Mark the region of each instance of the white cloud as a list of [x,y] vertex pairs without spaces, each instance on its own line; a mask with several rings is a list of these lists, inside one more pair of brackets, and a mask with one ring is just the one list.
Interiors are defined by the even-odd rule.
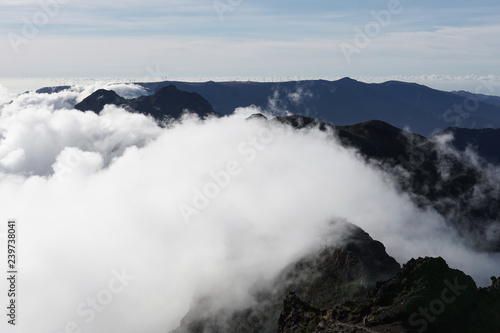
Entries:
[[[160,128],[148,118],[109,106],[101,115],[54,108],[57,97],[32,95],[20,97],[3,111],[0,122],[3,138],[0,142],[3,169],[0,175],[0,222],[16,216],[19,221],[19,254],[21,266],[19,332],[62,332],[66,323],[74,320],[82,329],[93,332],[165,332],[175,327],[187,310],[194,293],[211,291],[217,293],[222,304],[230,302],[239,294],[238,305],[248,302],[248,289],[256,280],[271,277],[293,260],[316,247],[324,236],[339,231],[330,227],[331,219],[344,218],[360,226],[386,245],[388,252],[402,262],[415,256],[442,255],[452,267],[461,268],[484,284],[490,275],[498,274],[498,257],[475,253],[463,247],[436,212],[417,209],[408,198],[395,190],[388,176],[364,163],[355,152],[342,148],[332,135],[315,130],[300,131],[272,122],[246,121],[243,116],[250,109],[242,110],[234,116],[202,121],[189,117],[167,128]],[[90,324],[75,312],[79,305],[108,286],[113,271],[123,269],[135,277]],[[214,181],[212,173],[221,174],[231,161],[236,161],[242,171],[229,178],[229,184],[223,188],[186,224],[179,210],[181,204],[192,205],[198,189],[204,189]],[[90,141],[78,149],[80,140]],[[69,168],[55,167],[55,174],[50,168],[62,164]],[[70,91],[61,94],[74,98]],[[6,290],[4,280],[0,288]]]

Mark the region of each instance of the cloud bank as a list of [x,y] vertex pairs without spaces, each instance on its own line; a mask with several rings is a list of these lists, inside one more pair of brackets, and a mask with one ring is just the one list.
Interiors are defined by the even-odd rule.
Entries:
[[[99,115],[72,110],[72,105],[97,87],[70,88],[53,95],[31,93],[17,97],[12,103],[3,106],[0,117],[0,221],[16,218],[19,224],[20,292],[19,324],[15,329],[7,328],[7,332],[65,332],[76,328],[84,332],[165,332],[176,327],[188,308],[193,296],[204,293],[217,294],[222,306],[237,308],[252,301],[248,291],[256,281],[270,279],[291,262],[312,251],[330,234],[332,239],[343,231],[332,228],[331,221],[341,218],[358,225],[386,245],[388,253],[402,263],[411,258],[426,255],[443,256],[452,267],[462,269],[480,284],[487,284],[489,276],[498,274],[499,257],[469,251],[435,211],[418,209],[407,196],[396,190],[391,176],[365,163],[356,152],[339,145],[334,134],[313,129],[296,130],[276,122],[244,118],[260,109],[238,109],[233,116],[202,121],[189,116],[165,128],[157,125],[151,118],[109,106]],[[122,87],[121,94],[130,96],[138,92],[136,87]],[[187,206],[197,210],[187,219],[181,208]],[[3,280],[0,289],[8,288]]]

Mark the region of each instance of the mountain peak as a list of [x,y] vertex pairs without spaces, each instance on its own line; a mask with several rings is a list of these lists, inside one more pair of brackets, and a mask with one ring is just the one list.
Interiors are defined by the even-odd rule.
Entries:
[[188,111],[195,113],[202,117],[212,114],[216,114],[212,107],[203,97],[196,93],[192,93],[180,90],[173,84],[163,87],[158,90],[151,96],[142,96],[138,98],[128,100],[119,96],[117,93],[111,90],[100,89],[96,91],[75,106],[75,109],[83,111],[89,110],[98,113],[108,104],[112,104],[118,106],[127,107],[132,110],[145,114],[149,114],[158,120],[162,120],[166,117],[179,118],[183,112]]
[[105,105],[109,104],[118,105],[126,104],[126,100],[113,91],[111,90],[99,89],[93,93],[75,106],[75,109],[82,111],[93,111],[99,113],[103,109]]
[[340,79],[335,82],[346,83],[358,83],[360,82],[356,80],[349,77],[344,77]]

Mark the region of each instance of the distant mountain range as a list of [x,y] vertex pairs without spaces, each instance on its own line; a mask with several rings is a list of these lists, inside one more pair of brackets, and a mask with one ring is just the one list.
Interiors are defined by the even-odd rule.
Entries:
[[[102,89],[96,91],[75,106],[77,110],[100,112],[108,104],[125,107],[133,111],[149,114],[158,120],[177,119],[186,109],[203,117],[210,115],[224,115],[232,113],[236,107],[244,105],[256,105],[263,109],[280,108],[288,110],[297,115],[316,115],[315,119],[337,125],[348,125],[377,119],[397,127],[411,126],[409,130],[423,135],[451,133],[456,137],[452,143],[458,150],[463,151],[470,145],[486,160],[492,163],[500,163],[500,129],[483,128],[500,122],[500,97],[473,94],[464,92],[447,93],[419,85],[399,82],[388,82],[381,84],[365,84],[348,78],[334,82],[322,81],[309,81],[278,83],[245,83],[241,82],[221,83],[210,82],[204,83],[195,83],[175,82],[176,87],[171,82],[151,83],[140,83],[151,94],[134,99],[124,99],[114,92]],[[470,101],[477,101],[477,110],[470,114],[464,114],[462,126],[449,126],[461,121],[459,117]],[[456,105],[460,102],[464,108],[453,116],[442,109],[446,106]],[[53,93],[69,88],[65,86],[39,89],[39,93]],[[467,123],[478,129],[467,129]],[[210,99],[217,104],[213,108]],[[181,87],[189,91],[180,90],[177,86]],[[452,117],[455,121],[447,122]],[[439,110],[443,111],[440,118]]]
[[427,136],[448,127],[479,128],[500,128],[500,97],[480,95],[461,92],[452,93],[436,90],[419,84],[394,81],[377,84],[364,83],[348,78],[335,81],[316,80],[275,83],[249,82],[216,82],[194,83],[169,81],[153,83],[139,83],[151,94],[164,86],[172,84],[181,90],[197,93],[205,98],[213,107],[215,111],[223,115],[231,114],[237,108],[253,105],[269,111],[274,111],[282,115],[287,111],[291,114],[309,116],[319,120],[338,125],[349,125],[375,119],[384,121],[399,128],[409,128],[412,132]]
[[[148,95],[154,95],[162,88],[173,85],[181,91],[199,94],[213,108],[212,112],[222,115],[229,115],[238,107],[256,106],[268,112],[273,112],[277,115],[293,114],[306,116],[337,125],[349,125],[375,119],[381,120],[399,128],[406,128],[411,131],[428,137],[449,127],[480,129],[485,128],[500,128],[500,97],[477,94],[463,91],[447,92],[433,89],[419,84],[394,81],[368,84],[348,78],[335,81],[316,80],[273,83],[269,82],[211,82],[197,83],[172,81],[141,83],[136,83],[144,88]],[[68,86],[40,88],[37,93],[54,93],[69,88]],[[159,105],[155,105],[150,111],[155,113]],[[152,105],[150,100],[143,103]],[[143,107],[135,104],[134,108]],[[179,110],[173,113],[178,114]]]

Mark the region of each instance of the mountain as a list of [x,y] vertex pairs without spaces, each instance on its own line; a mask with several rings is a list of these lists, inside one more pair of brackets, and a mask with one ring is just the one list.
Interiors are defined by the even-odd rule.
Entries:
[[[279,82],[215,82],[211,81],[202,83],[173,81],[136,83],[144,88],[148,95],[154,95],[161,88],[173,85],[182,91],[195,93],[204,98],[213,108],[214,112],[223,115],[230,115],[237,107],[255,106],[276,114],[293,114],[312,117],[322,121],[339,125],[349,125],[375,119],[381,120],[399,128],[407,128],[411,131],[428,137],[448,127],[476,128],[500,128],[500,97],[461,92],[445,92],[414,83],[395,81],[368,84],[348,78],[344,78],[336,81],[314,80]],[[69,87],[50,87],[40,89],[39,92],[48,93],[56,92]],[[178,110],[173,113],[178,114]]]
[[403,266],[399,272],[389,279],[378,283],[371,297],[353,299],[335,307],[322,310],[304,301],[292,291],[284,299],[283,310],[280,315],[278,333],[319,332],[341,332],[364,333],[389,332],[408,333],[418,332],[437,333],[447,332],[466,333],[495,333],[500,331],[500,278],[492,277],[492,286],[485,288],[477,288],[471,277],[458,270],[451,269],[442,258],[420,258],[411,260]]
[[399,128],[409,127],[412,132],[427,136],[442,129],[453,126],[469,128],[500,128],[500,106],[487,103],[480,99],[471,107],[467,98],[458,94],[436,90],[419,84],[394,81],[376,84],[368,84],[347,78],[336,81],[315,80],[274,83],[252,82],[214,82],[196,83],[169,81],[152,83],[138,83],[151,93],[164,86],[173,84],[179,89],[200,94],[213,106],[215,111],[224,115],[230,114],[238,107],[254,105],[263,109],[283,114],[285,110],[292,114],[307,116],[338,125],[349,125],[375,119],[381,120]]
[[198,297],[194,300],[188,313],[181,321],[181,326],[171,333],[231,333],[235,332],[244,333],[275,333],[278,327],[278,320],[282,305],[282,301],[289,290],[293,290],[302,298],[318,307],[333,307],[353,298],[366,297],[375,287],[377,281],[387,279],[398,271],[400,266],[394,259],[387,254],[383,245],[369,236],[366,232],[347,222],[338,221],[333,223],[333,227],[342,227],[348,230],[341,245],[326,244],[287,267],[268,285],[264,282],[256,283],[254,294],[255,301],[253,306],[235,311],[232,309],[217,309],[217,301],[216,296],[208,296]]
[[71,88],[71,86],[59,86],[55,87],[47,87],[41,88],[35,91],[36,93],[41,94],[45,93],[46,94],[51,94],[60,92]]
[[103,109],[105,105],[112,104],[118,106],[127,106],[127,100],[121,97],[113,91],[103,89],[99,89],[86,98],[76,105],[75,104],[75,109],[82,111],[93,111],[99,113]]
[[404,131],[381,121],[372,121],[346,126],[336,126],[303,116],[276,117],[276,120],[297,128],[318,127],[323,130],[333,132],[345,147],[354,148],[368,162],[392,175],[401,191],[409,194],[413,201],[420,207],[431,207],[447,218],[450,224],[463,238],[468,245],[483,251],[500,251],[500,234],[496,232],[500,218],[500,190],[483,169],[462,155],[457,155],[440,146],[434,141],[417,134]]
[[500,164],[500,147],[498,144],[500,141],[500,129],[469,129],[453,127],[444,130],[437,134],[452,134],[454,139],[453,138],[452,144],[456,149],[462,152],[466,150],[467,147],[470,147],[489,163]]
[[492,277],[492,285],[485,288],[478,288],[472,278],[461,271],[450,268],[442,258],[420,258],[411,260],[401,267],[385,251],[385,247],[359,228],[345,222],[335,222],[345,224],[350,230],[340,245],[321,248],[285,268],[270,284],[257,283],[254,289],[252,306],[242,309],[227,309],[219,307],[217,295],[208,295],[195,297],[187,314],[181,321],[180,327],[170,333],[270,333],[335,332],[366,333],[399,332],[414,333],[419,332],[496,333],[500,331],[500,278]]
[[198,115],[203,118],[209,115],[215,115],[217,114],[209,103],[204,98],[197,94],[179,90],[174,85],[169,85],[161,88],[153,94],[148,96],[144,96],[134,99],[126,99],[121,97],[113,91],[101,89],[96,91],[76,105],[75,109],[83,111],[92,111],[99,113],[107,104],[111,104],[122,107],[145,114],[149,114],[159,121],[169,118],[178,119],[187,110]]

